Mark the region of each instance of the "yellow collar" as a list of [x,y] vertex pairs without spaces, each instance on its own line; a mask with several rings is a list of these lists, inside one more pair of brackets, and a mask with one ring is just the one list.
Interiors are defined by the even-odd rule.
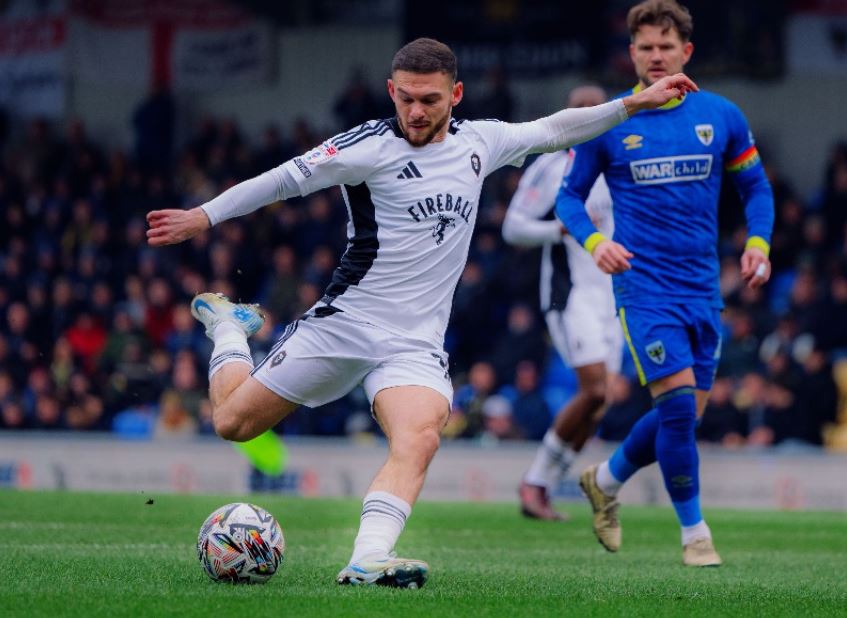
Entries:
[[[680,105],[684,102],[684,99],[676,98],[657,108],[661,110],[667,110],[672,109]],[[643,88],[640,82],[632,90],[633,94],[640,92]]]

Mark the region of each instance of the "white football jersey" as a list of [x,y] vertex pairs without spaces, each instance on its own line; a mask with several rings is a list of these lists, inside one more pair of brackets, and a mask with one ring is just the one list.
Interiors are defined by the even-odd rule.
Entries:
[[321,302],[403,336],[442,344],[450,314],[454,291],[464,268],[477,215],[481,188],[486,175],[507,164],[521,165],[529,147],[518,126],[494,121],[451,121],[445,140],[416,148],[406,141],[395,119],[369,122],[336,136],[306,154],[283,164],[296,181],[303,195],[334,185],[341,185],[348,212],[348,246]]
[[[540,285],[542,310],[564,309],[569,287],[607,289],[611,297],[611,277],[600,270],[589,253],[569,234],[561,238],[567,257],[567,269],[563,268],[560,244],[546,242],[543,249]],[[530,226],[529,222],[552,218],[556,200],[563,178],[569,174],[573,161],[573,151],[562,151],[540,155],[525,171],[509,207],[511,217],[507,213],[507,224]],[[608,238],[612,238],[614,231],[614,222],[611,196],[605,180],[601,174],[592,188],[586,201],[586,210],[599,231]]]

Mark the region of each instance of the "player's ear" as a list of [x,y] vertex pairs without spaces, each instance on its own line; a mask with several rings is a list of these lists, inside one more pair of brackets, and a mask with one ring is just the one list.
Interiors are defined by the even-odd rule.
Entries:
[[629,48],[629,53],[631,61],[635,66],[635,55],[636,49],[634,43],[630,43]]
[[689,61],[693,53],[694,47],[693,42],[687,41],[683,46],[683,67]]
[[391,99],[394,100],[395,96],[395,88],[393,82],[394,81],[391,78],[387,79],[387,87],[388,93]]
[[453,85],[451,95],[451,106],[455,106],[462,100],[463,96],[463,84],[460,80]]

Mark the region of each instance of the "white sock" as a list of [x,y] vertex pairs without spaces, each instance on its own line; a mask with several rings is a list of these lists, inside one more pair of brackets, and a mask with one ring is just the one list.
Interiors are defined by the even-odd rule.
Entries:
[[363,503],[359,532],[355,540],[353,553],[350,560],[351,564],[359,562],[364,558],[383,559],[392,551],[399,536],[411,511],[411,507],[407,502],[392,494],[382,491],[372,491],[365,496]]
[[562,441],[551,427],[546,433],[541,444],[537,450],[534,460],[524,477],[525,482],[532,485],[548,488],[554,487],[566,474],[577,455],[570,445]]
[[214,346],[209,366],[209,379],[226,364],[234,362],[240,362],[247,363],[252,369],[253,361],[247,339],[242,330],[232,322],[224,321],[216,326],[213,335]]
[[681,527],[682,546],[686,545],[699,538],[705,538],[712,539],[711,531],[705,521],[706,520],[702,520],[695,525]]
[[623,482],[614,477],[610,469],[608,460],[605,460],[598,468],[596,474],[596,481],[598,486],[603,493],[610,497],[616,497],[623,484]]

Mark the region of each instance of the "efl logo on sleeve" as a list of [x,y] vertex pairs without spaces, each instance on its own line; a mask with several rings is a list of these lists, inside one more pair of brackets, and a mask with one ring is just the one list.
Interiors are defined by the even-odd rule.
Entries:
[[682,155],[684,156],[663,157],[640,160],[629,162],[633,180],[636,184],[647,185],[704,180],[710,176],[713,159],[713,155]]
[[328,142],[324,142],[323,144],[306,153],[302,158],[306,164],[313,166],[321,164],[327,161],[338,154],[337,148],[332,144]]

